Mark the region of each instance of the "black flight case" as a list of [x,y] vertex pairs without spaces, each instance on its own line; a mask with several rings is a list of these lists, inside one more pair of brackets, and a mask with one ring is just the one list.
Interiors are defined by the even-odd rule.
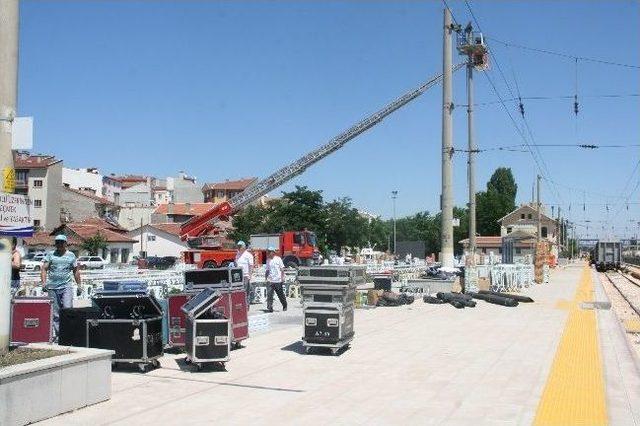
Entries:
[[87,342],[88,347],[113,350],[115,353],[112,359],[112,363],[126,363],[137,364],[141,371],[145,371],[148,366],[159,367],[159,359],[163,354],[162,325],[162,309],[155,297],[143,291],[137,292],[124,291],[126,292],[108,292],[96,294],[93,299],[94,304],[101,310],[100,318],[87,320],[86,324]]
[[182,308],[186,318],[185,347],[187,355],[185,359],[185,363],[192,363],[200,371],[205,363],[216,363],[222,366],[230,359],[231,341],[231,322],[214,306],[221,295],[220,291],[213,288],[206,288],[189,300]]

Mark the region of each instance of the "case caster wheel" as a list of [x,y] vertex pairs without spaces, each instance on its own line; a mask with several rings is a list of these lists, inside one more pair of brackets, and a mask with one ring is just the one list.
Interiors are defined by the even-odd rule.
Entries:
[[140,371],[144,373],[145,371],[146,373],[147,368],[147,364],[141,364],[143,363],[139,364],[138,363],[138,367]]
[[305,347],[305,352],[306,354],[310,354],[311,352],[311,347]]
[[332,348],[331,351],[332,355],[336,355],[340,349],[338,348]]
[[196,366],[196,370],[198,371],[202,371],[203,367],[201,363],[197,363]]
[[160,364],[159,360],[155,359],[153,360],[152,361],[152,366],[155,368],[160,368]]
[[190,365],[192,362],[190,358],[189,357],[185,357],[184,359],[184,363],[188,365]]

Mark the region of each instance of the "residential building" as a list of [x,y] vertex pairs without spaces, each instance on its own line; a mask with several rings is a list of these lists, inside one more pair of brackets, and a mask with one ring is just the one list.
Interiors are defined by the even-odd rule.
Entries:
[[89,238],[99,234],[103,237],[106,243],[106,247],[98,252],[98,255],[110,263],[127,263],[132,260],[133,252],[133,245],[136,241],[126,235],[126,231],[119,227],[118,225],[99,218],[92,218],[84,221],[69,223],[61,225],[50,232],[43,231],[35,233],[33,237],[24,239],[24,243],[29,252],[36,251],[49,251],[54,249],[54,239],[56,235],[63,234],[67,236],[69,249],[78,256],[86,255],[90,254],[81,246]]
[[76,222],[95,217],[104,218],[102,217],[117,218],[120,209],[119,206],[103,197],[98,196],[91,190],[84,191],[67,187],[63,187],[61,193],[61,202],[60,217],[61,223],[65,223]]
[[140,183],[147,183],[149,178],[145,176],[133,175],[128,175],[118,176],[114,174],[107,176],[103,176],[102,187],[102,195],[109,200],[120,206],[120,195],[122,191]]
[[139,227],[129,232],[128,236],[136,241],[133,246],[134,254],[139,255],[145,254],[147,256],[170,256],[181,257],[181,253],[189,248],[186,242],[180,239],[180,223],[157,223],[155,224],[150,224]]
[[[537,220],[538,214],[535,205],[527,204],[523,204],[510,213],[498,220],[501,226],[501,236],[505,236],[515,231],[520,231],[537,236]],[[556,235],[557,225],[556,221],[545,214],[544,209],[541,210],[541,238],[547,239],[553,243],[556,241]]]
[[14,167],[16,174],[16,184],[15,193],[28,195],[32,203],[31,213],[33,220],[34,227],[38,229],[49,230],[56,228],[60,223],[60,208],[62,185],[62,177],[63,161],[52,156],[13,151]]
[[168,203],[164,204],[158,205],[151,216],[151,224],[164,223],[183,223],[195,216],[198,216],[205,213],[215,206],[213,203]]
[[172,195],[172,191],[169,190],[167,186],[167,179],[155,179],[153,183],[151,188],[153,205],[157,205],[166,203],[173,202]]
[[62,172],[62,182],[65,187],[86,192],[91,192],[95,195],[102,196],[103,181],[103,177],[96,168],[84,168],[74,169],[63,167]]
[[181,171],[178,177],[168,177],[167,179],[166,186],[171,195],[171,201],[175,203],[203,203],[203,195],[199,186],[197,185],[195,177],[191,177],[182,172]]
[[227,180],[223,182],[209,183],[205,184],[202,188],[202,192],[204,195],[204,201],[206,202],[219,203],[227,200],[243,191],[252,184],[257,182],[259,178],[252,177],[236,180]]

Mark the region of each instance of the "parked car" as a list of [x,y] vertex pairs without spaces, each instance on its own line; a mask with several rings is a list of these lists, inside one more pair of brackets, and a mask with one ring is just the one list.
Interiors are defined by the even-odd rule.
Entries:
[[138,267],[144,269],[168,269],[174,266],[177,262],[177,257],[171,256],[149,256],[147,257],[138,259]]
[[37,253],[30,253],[25,256],[22,260],[21,267],[21,271],[33,272],[34,271],[41,271],[46,255],[46,253],[42,252]]
[[99,256],[80,256],[77,260],[78,267],[81,269],[103,269],[107,262]]

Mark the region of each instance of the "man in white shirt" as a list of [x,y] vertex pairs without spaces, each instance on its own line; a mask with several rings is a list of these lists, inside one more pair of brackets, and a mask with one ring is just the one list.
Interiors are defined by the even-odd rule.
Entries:
[[283,286],[285,275],[284,271],[285,267],[281,258],[275,254],[275,248],[271,247],[268,247],[267,252],[266,277],[267,285],[267,312],[273,312],[273,298],[274,290],[277,295],[279,300],[283,307],[283,311],[287,311],[287,301],[283,290]]
[[250,303],[250,298],[249,296],[251,288],[250,287],[250,281],[253,270],[254,264],[254,260],[253,256],[246,248],[246,243],[243,241],[237,241],[237,253],[235,259],[235,266],[241,268],[243,273],[243,278],[246,294],[246,299],[247,309],[249,309]]

